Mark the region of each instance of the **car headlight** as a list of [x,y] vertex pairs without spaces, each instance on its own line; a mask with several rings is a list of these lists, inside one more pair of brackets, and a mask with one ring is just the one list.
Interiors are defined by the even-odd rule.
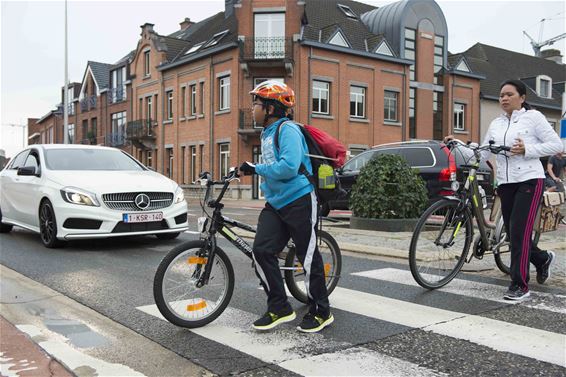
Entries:
[[178,186],[175,193],[175,198],[174,203],[176,204],[184,201],[185,199],[184,194],[184,190],[179,186]]
[[69,203],[81,205],[94,206],[100,206],[95,194],[90,192],[73,187],[65,187],[60,190],[62,196],[65,201]]

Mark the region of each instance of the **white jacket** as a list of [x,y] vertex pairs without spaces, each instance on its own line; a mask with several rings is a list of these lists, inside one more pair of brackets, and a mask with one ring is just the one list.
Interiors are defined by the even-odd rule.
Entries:
[[[498,184],[523,182],[532,179],[545,177],[543,165],[538,158],[553,155],[562,151],[563,147],[561,140],[541,112],[534,110],[527,110],[523,109],[513,111],[510,118],[503,114],[492,121],[484,139],[484,144],[488,144],[491,139],[497,144],[512,147],[516,138],[520,137],[524,141],[525,155],[516,155],[509,152],[501,153],[496,155],[497,167],[497,180]],[[489,157],[489,151],[481,157]]]

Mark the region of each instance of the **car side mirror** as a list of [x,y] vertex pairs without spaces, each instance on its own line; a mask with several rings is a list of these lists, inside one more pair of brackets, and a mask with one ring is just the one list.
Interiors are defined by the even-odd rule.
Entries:
[[35,176],[36,174],[36,167],[34,166],[26,166],[24,167],[19,167],[17,171],[17,175],[20,176]]

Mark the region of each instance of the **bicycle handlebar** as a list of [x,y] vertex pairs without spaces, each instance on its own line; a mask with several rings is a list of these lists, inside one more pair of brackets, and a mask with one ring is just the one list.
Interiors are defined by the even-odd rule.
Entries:
[[484,150],[488,150],[495,154],[503,152],[507,152],[511,150],[511,147],[497,144],[492,140],[489,141],[489,144],[483,145],[481,146],[476,143],[469,142],[465,143],[458,139],[451,139],[445,142],[445,146],[451,150],[458,146],[462,146],[470,149],[475,152],[483,151]]
[[[220,181],[213,181],[211,172],[202,172],[198,179],[194,183],[200,182],[201,186],[206,186],[206,191],[204,201],[206,205],[214,209],[222,199],[230,183],[235,180],[239,180],[239,176],[240,178],[238,167],[231,167],[229,170],[228,175],[224,176]],[[212,189],[214,185],[223,185],[220,193],[215,200],[209,200],[211,193]]]

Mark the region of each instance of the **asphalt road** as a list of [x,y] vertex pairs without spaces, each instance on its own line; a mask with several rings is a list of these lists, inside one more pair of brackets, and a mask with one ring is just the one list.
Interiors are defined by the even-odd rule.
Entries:
[[[338,288],[330,298],[336,322],[320,334],[301,335],[295,329],[296,324],[284,325],[272,333],[258,334],[249,325],[265,311],[265,299],[248,259],[223,240],[218,244],[230,255],[236,274],[236,287],[228,311],[214,323],[194,331],[179,328],[143,310],[154,304],[152,289],[154,272],[167,251],[184,241],[195,239],[198,235],[185,233],[174,241],[160,241],[153,237],[76,241],[61,249],[45,249],[36,234],[16,228],[12,233],[0,235],[0,263],[67,296],[173,352],[219,375],[266,376],[287,375],[444,375],[565,375],[566,291],[533,284],[533,299],[515,306],[500,300],[508,283],[502,279],[462,274],[443,291],[426,291],[411,282],[406,261],[364,256],[344,255],[342,276]],[[257,209],[226,209],[225,214],[253,224]],[[307,308],[291,298],[300,318]]]

